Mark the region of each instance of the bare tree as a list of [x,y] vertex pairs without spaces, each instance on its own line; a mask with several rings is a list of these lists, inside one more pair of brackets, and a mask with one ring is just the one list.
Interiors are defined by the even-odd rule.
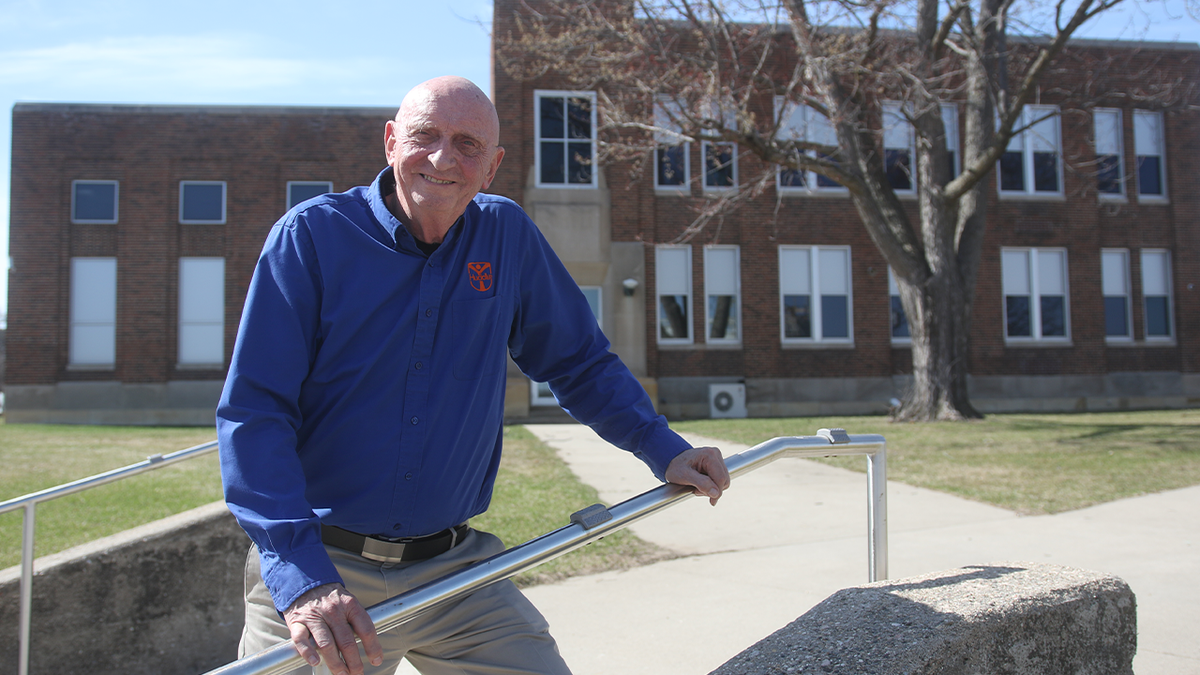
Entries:
[[[1004,154],[1013,136],[1040,122],[1025,112],[1042,79],[1078,28],[1123,0],[1058,0],[1051,8],[1035,4],[1023,15],[1010,0],[791,0],[779,2],[720,2],[716,0],[569,0],[553,2],[523,1],[512,33],[497,36],[501,64],[511,76],[526,79],[552,74],[582,89],[597,90],[602,113],[602,159],[631,161],[638,170],[653,164],[654,147],[697,141],[733,143],[763,160],[767,171],[743,181],[729,197],[707,203],[683,237],[692,236],[714,218],[775,184],[775,171],[814,172],[844,186],[872,240],[892,268],[912,336],[912,382],[895,417],[905,420],[950,420],[980,417],[968,398],[967,369],[972,305],[987,219],[986,178]],[[886,111],[901,115],[913,131],[913,156],[889,160],[882,141]],[[818,114],[833,137],[825,140],[791,133],[790,117],[800,108]],[[951,161],[942,109],[955,105],[963,129],[959,162]],[[915,219],[896,194],[897,171],[907,178],[916,197]],[[1042,25],[1021,25],[1019,31],[1036,37],[1009,36],[1010,26],[1038,11]]]

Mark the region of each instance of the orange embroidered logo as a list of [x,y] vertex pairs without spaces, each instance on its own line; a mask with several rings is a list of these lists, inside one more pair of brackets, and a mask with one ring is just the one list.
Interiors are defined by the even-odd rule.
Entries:
[[492,283],[492,274],[491,263],[487,262],[468,262],[469,279],[471,287],[478,291],[483,292],[490,290]]

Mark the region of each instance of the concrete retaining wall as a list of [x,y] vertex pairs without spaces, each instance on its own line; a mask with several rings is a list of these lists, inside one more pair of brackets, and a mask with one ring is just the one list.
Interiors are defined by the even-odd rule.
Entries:
[[[243,621],[243,569],[249,541],[222,503],[218,502],[35,561],[30,675],[85,673],[99,675],[195,675],[234,661]],[[19,567],[0,571],[0,674],[16,674],[18,661]]]
[[1132,675],[1132,662],[1136,649],[1136,605],[1133,593],[1123,581],[1111,575],[1051,565],[1005,563],[945,571],[918,577],[875,583],[839,591],[787,626],[733,658],[709,675],[791,675],[832,673],[839,675],[969,675],[974,673],[1112,675]]

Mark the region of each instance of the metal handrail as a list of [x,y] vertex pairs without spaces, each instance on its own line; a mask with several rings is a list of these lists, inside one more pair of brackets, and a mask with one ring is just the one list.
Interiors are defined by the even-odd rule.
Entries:
[[[664,484],[606,509],[609,518],[593,525],[590,518],[577,517],[591,508],[574,515],[570,524],[373,606],[367,610],[379,633],[390,630],[458,597],[511,577],[583,546],[683,501],[693,495],[690,488],[669,484]],[[850,455],[866,455],[868,459],[868,553],[870,582],[885,579],[887,574],[886,475],[886,448],[883,435],[848,435],[841,429],[820,429],[817,436],[774,438],[725,459],[732,479],[781,458]],[[291,642],[287,641],[212,671],[206,675],[279,675],[304,664]]]
[[217,440],[165,455],[155,454],[141,462],[5,501],[0,503],[0,514],[24,508],[20,583],[19,652],[18,675],[28,675],[32,605],[32,587],[35,528],[35,509],[37,504],[113,482],[211,452],[217,449]]

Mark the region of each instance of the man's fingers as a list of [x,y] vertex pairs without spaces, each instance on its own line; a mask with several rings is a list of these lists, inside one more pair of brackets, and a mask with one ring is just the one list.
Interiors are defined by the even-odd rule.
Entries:
[[669,463],[665,477],[669,482],[693,487],[694,493],[701,496],[708,496],[711,504],[715,504],[730,483],[730,478],[720,451],[713,447],[689,448]]
[[374,665],[382,665],[382,652],[372,620],[361,604],[338,584],[329,584],[308,590],[284,614],[297,652],[312,666],[318,666],[322,660],[333,675],[362,675],[363,665],[356,642],[356,635],[362,639],[370,662]]
[[350,626],[361,641],[368,660],[373,665],[378,666],[382,664],[382,649],[378,639],[375,627],[366,610],[360,604],[356,603],[347,611],[347,618]]
[[298,653],[310,666],[315,667],[320,664],[320,657],[316,650],[308,628],[299,622],[293,623],[289,622],[288,626],[292,642]]

